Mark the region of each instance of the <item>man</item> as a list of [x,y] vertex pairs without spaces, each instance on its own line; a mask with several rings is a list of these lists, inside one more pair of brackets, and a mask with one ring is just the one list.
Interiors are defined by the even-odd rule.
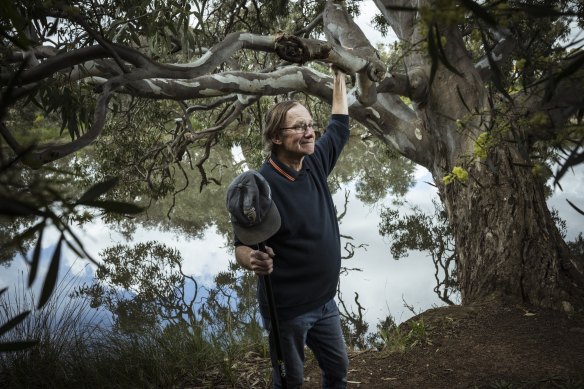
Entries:
[[[259,275],[271,274],[285,365],[288,388],[300,387],[303,383],[304,363],[304,344],[311,348],[323,373],[323,388],[345,388],[347,384],[348,359],[340,323],[339,313],[334,298],[339,277],[341,256],[339,230],[334,205],[327,184],[327,179],[349,137],[349,123],[345,76],[342,72],[334,70],[333,82],[332,115],[324,134],[317,142],[315,138],[315,125],[309,112],[302,104],[294,101],[285,101],[275,105],[267,114],[264,132],[264,140],[271,154],[259,171],[270,185],[272,198],[281,216],[281,226],[277,233],[266,241],[266,254],[255,247],[244,246],[236,237],[236,259],[239,264]],[[264,322],[269,331],[270,322],[262,277],[258,283],[258,297]],[[281,387],[274,347],[271,341],[270,348],[274,370],[274,387]]]

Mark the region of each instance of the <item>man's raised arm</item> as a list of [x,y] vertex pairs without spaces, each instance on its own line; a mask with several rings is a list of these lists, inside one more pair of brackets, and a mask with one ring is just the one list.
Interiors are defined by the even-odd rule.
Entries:
[[333,66],[333,86],[332,109],[332,114],[341,114],[348,115],[348,107],[346,85],[345,77],[345,73],[338,69]]

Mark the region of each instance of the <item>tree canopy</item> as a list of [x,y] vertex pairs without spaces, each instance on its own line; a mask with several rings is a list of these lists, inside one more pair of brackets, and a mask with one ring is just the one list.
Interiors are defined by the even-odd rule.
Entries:
[[[455,77],[464,71],[451,54],[469,55],[478,77],[495,90],[491,103],[509,125],[517,119],[525,121],[518,140],[525,143],[526,153],[536,140],[548,140],[561,133],[566,139],[565,125],[578,114],[579,104],[573,80],[582,62],[573,30],[581,23],[581,5],[576,2],[513,2],[477,4],[471,1],[428,1],[418,5],[404,1],[376,1],[380,13],[374,19],[382,32],[392,27],[400,41],[392,50],[402,55],[386,64],[351,18],[358,12],[359,2],[309,2],[181,1],[83,2],[50,2],[24,1],[14,8],[6,6],[3,21],[2,111],[34,105],[61,123],[61,134],[68,133],[70,141],[40,142],[28,151],[11,120],[3,120],[2,133],[5,142],[19,155],[26,164],[35,168],[82,149],[103,135],[109,121],[122,141],[125,126],[144,110],[146,122],[134,130],[134,139],[150,127],[160,133],[158,144],[139,144],[149,152],[133,160],[151,160],[161,171],[142,171],[147,180],[164,173],[164,166],[180,160],[189,144],[210,146],[218,135],[250,126],[261,127],[262,97],[302,92],[328,102],[331,82],[320,63],[333,63],[355,76],[351,116],[411,160],[430,168],[430,156],[420,156],[418,142],[426,138],[417,111],[403,101],[406,97],[422,108],[428,101],[428,91],[440,68]],[[443,112],[443,120],[457,121],[458,127],[468,126],[476,115],[486,122],[486,111],[453,115]],[[135,98],[175,101],[152,112]],[[477,148],[488,148],[493,134],[477,139]],[[581,159],[578,147],[573,147],[567,167]],[[509,102],[514,92],[512,109],[496,105],[498,99]],[[245,114],[244,110],[257,105],[259,112]],[[192,126],[195,115],[200,128]],[[471,102],[464,98],[466,108],[471,108]],[[454,88],[449,95],[461,93]],[[142,150],[138,146],[127,151]]]

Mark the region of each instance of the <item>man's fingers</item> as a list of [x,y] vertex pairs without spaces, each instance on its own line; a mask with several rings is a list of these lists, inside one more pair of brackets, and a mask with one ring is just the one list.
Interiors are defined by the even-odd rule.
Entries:
[[271,247],[266,246],[265,249],[265,253],[264,251],[254,250],[251,254],[252,256],[261,260],[267,260],[274,257],[275,256],[274,252]]
[[263,261],[270,259],[270,255],[269,254],[258,250],[254,250],[252,253],[252,257],[258,260]]
[[251,254],[251,260],[250,262],[257,264],[264,265],[262,266],[267,266],[271,265],[271,260],[272,256],[267,253],[261,251],[254,250]]
[[265,249],[266,249],[266,253],[271,257],[274,257],[274,252],[272,248],[268,246],[266,246]]
[[255,250],[251,251],[250,256],[250,266],[252,271],[257,275],[266,275],[270,274],[273,270],[273,260],[274,252],[270,247],[266,247],[265,252],[259,250]]
[[273,270],[273,263],[270,261],[263,261],[257,260],[259,261],[253,261],[252,264],[252,270],[258,275],[266,275],[270,274]]

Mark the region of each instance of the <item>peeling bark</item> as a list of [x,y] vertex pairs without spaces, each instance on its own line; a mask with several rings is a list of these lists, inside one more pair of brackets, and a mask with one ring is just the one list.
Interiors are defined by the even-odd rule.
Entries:
[[581,266],[572,258],[553,221],[544,198],[542,182],[532,174],[528,161],[523,160],[517,151],[509,147],[493,149],[491,157],[497,160],[497,171],[493,172],[480,163],[475,164],[469,171],[471,178],[468,183],[456,183],[441,187],[442,198],[447,208],[459,255],[457,267],[463,302],[469,304],[490,299],[502,300],[508,303],[531,304],[559,310],[580,305],[584,297],[584,290],[580,287],[584,282],[584,272]]

